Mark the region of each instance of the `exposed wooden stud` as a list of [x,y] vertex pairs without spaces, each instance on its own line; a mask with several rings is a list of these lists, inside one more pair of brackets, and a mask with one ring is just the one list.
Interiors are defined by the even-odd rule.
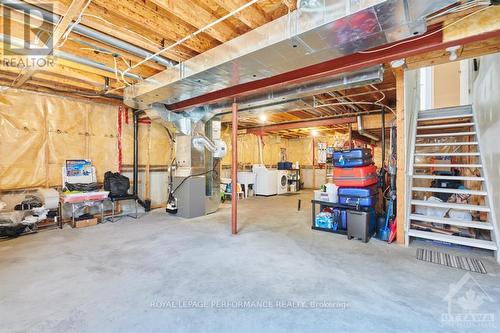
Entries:
[[395,69],[396,83],[396,115],[397,137],[397,179],[396,184],[397,206],[396,210],[397,226],[397,244],[404,244],[405,238],[405,228],[404,228],[406,219],[405,215],[406,205],[406,142],[404,106],[404,71],[401,69]]

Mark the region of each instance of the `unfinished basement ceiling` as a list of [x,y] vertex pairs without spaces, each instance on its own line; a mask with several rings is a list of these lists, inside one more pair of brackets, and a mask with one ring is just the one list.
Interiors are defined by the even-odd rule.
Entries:
[[[380,114],[381,107],[377,105],[364,104],[378,102],[391,108],[395,108],[396,99],[395,80],[394,72],[390,66],[386,66],[383,75],[384,78],[382,83],[338,90],[334,90],[324,93],[311,96],[311,98],[302,99],[308,102],[307,106],[300,109],[291,108],[285,112],[278,110],[266,112],[266,120],[262,122],[261,117],[262,113],[259,110],[251,112],[243,112],[239,117],[238,124],[240,129],[246,129],[293,121],[322,119],[330,117],[338,117],[350,115],[355,112],[366,114]],[[349,124],[338,124],[325,127],[309,127],[302,130],[284,130],[277,132],[268,132],[271,134],[278,134],[288,136],[309,136],[312,129],[321,131],[326,134],[332,133],[336,131],[347,131]],[[362,102],[363,104],[355,105],[340,105],[342,101],[355,103]],[[230,117],[224,116],[222,119],[223,123],[230,123]],[[317,103],[312,102],[313,98]]]
[[[181,1],[159,0],[124,0],[116,1],[92,0],[81,17],[80,25],[117,39],[132,46],[153,53],[189,35],[232,11],[248,1],[244,0],[185,0]],[[165,58],[175,61],[184,61],[288,13],[296,9],[294,1],[268,0],[261,0],[237,15],[222,22],[164,54]],[[54,68],[41,68],[21,87],[32,90],[72,95],[83,94],[94,95],[103,94],[108,80],[109,89],[116,89],[111,94],[121,96],[123,85],[113,71],[105,71],[63,59],[57,59]],[[115,60],[118,71],[124,71],[130,64],[134,64],[143,59],[134,54],[72,31],[59,50],[86,59],[90,59],[107,67],[113,69]],[[0,26],[11,24],[12,37],[22,39],[25,20],[23,13],[9,8],[8,1],[2,0],[2,13]],[[58,0],[52,1],[29,0],[17,2],[23,5],[40,7],[61,17],[67,12],[72,0]],[[17,87],[15,84],[24,73],[21,69],[2,66],[0,70],[0,84]],[[145,78],[163,71],[166,67],[150,61],[130,72]],[[47,22],[31,31],[30,39],[33,41],[39,31],[51,31],[53,25]]]
[[363,1],[339,0],[325,0],[315,7],[295,11],[286,17],[281,17],[254,30],[163,71],[145,80],[126,88],[124,102],[131,107],[143,109],[154,103],[163,103],[173,110],[178,109],[177,104],[216,91],[251,82],[268,78],[387,44],[424,34],[427,30],[426,17],[455,3],[455,0],[441,0],[437,1],[423,0],[367,0]]
[[[76,29],[70,33],[64,43],[58,47],[56,54],[64,53],[71,55],[72,59],[83,59],[82,63],[56,56],[54,66],[41,68],[32,73],[20,68],[0,66],[0,86],[19,88],[100,102],[121,104],[124,84],[114,70],[115,62],[118,73],[143,59],[132,51],[140,49],[151,54],[166,46],[170,45],[200,28],[226,15],[249,1],[243,0],[185,0],[181,1],[159,0],[92,0],[79,18],[75,16],[72,21],[79,19],[79,27],[93,30],[97,33],[127,44],[131,52],[78,33]],[[296,1],[288,0],[260,0],[249,7],[162,55],[166,60],[185,61],[266,24],[296,10]],[[12,1],[0,0],[2,9],[0,19],[2,29],[8,23],[13,38],[24,38],[22,33],[26,26],[26,17],[22,11],[10,9],[7,3]],[[50,2],[39,0],[19,0],[18,5],[42,8],[60,17],[66,14],[71,3],[87,4],[87,0],[55,0]],[[149,61],[130,71],[133,75],[146,78],[164,71],[166,67],[153,61]],[[33,25],[29,31],[32,42],[41,31],[49,31],[55,27],[49,22],[42,23],[32,20]],[[441,24],[447,17],[441,17],[432,20],[430,24]],[[453,15],[456,19],[466,14],[466,12]],[[92,67],[91,63],[98,64],[100,68]],[[479,47],[490,49],[492,45]],[[135,81],[128,77],[130,83]],[[468,54],[465,46],[464,54]]]

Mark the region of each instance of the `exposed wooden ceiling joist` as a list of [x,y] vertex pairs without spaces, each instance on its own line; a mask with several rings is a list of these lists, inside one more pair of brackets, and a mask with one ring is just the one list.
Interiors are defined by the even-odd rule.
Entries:
[[[218,18],[195,2],[164,0],[151,0],[154,4],[172,14],[185,21],[194,27],[200,29],[217,20]],[[215,26],[206,30],[206,33],[215,39],[223,43],[224,42],[228,41],[237,36],[236,32],[225,22],[221,22]]]
[[[235,16],[249,27],[253,29],[267,23],[269,19],[260,7],[256,4],[255,4],[235,14]],[[245,0],[215,0],[219,5],[229,12],[231,12],[239,8],[249,2]]]
[[[88,0],[73,0],[68,8],[68,9],[57,25],[55,26],[52,37],[50,37],[47,46],[47,56],[53,53],[53,49],[57,48],[62,41],[65,33],[70,27],[72,23],[84,9],[85,5],[87,4]],[[38,68],[32,68],[27,71],[14,82],[13,87],[17,88],[22,86],[25,83],[37,72]]]

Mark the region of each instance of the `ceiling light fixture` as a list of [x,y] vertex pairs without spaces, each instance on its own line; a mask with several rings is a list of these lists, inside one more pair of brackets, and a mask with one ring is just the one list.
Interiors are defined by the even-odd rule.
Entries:
[[266,122],[267,120],[267,115],[265,114],[260,114],[259,116],[259,120],[262,122]]
[[392,68],[398,68],[404,66],[406,62],[404,58],[400,59],[399,59],[391,61],[390,64]]
[[449,47],[445,50],[449,53],[449,60],[451,61],[455,61],[459,58],[458,57],[457,51],[462,47],[460,46],[451,46],[453,47]]
[[311,133],[312,136],[315,137],[319,135],[319,132],[316,130],[312,130]]

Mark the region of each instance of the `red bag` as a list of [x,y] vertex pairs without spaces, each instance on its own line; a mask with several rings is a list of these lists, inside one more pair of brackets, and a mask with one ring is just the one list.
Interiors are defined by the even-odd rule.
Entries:
[[340,187],[364,187],[372,185],[377,183],[377,168],[373,164],[368,166],[351,168],[342,168],[334,167],[333,172],[333,179],[335,184]]

